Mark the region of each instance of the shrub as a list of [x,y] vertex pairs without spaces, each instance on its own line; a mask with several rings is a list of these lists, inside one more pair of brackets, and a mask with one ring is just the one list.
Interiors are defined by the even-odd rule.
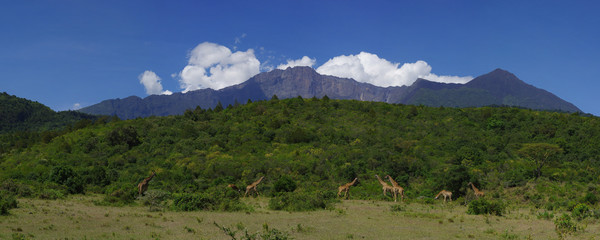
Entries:
[[64,194],[61,191],[53,189],[44,189],[39,192],[37,197],[41,199],[55,200],[58,199],[64,198]]
[[239,201],[239,197],[225,198],[216,198],[217,194],[199,193],[178,193],[173,195],[173,200],[172,207],[174,210],[183,211],[208,210],[231,211],[252,211],[252,209],[243,203]]
[[577,225],[572,221],[570,216],[564,213],[561,217],[557,217],[554,222],[555,226],[555,230],[557,233],[559,237],[559,239],[565,239],[566,235],[572,234],[573,233],[577,231]]
[[501,217],[505,210],[506,207],[505,204],[499,201],[489,201],[485,199],[476,199],[478,200],[474,200],[469,203],[467,213],[470,214],[476,215],[485,214],[493,214]]
[[162,209],[165,206],[164,201],[169,197],[169,193],[164,191],[158,190],[149,190],[145,192],[145,196],[140,197],[140,198],[145,206],[149,206],[149,210],[152,211],[158,211]]
[[274,183],[274,191],[279,193],[280,192],[292,192],[296,189],[297,185],[295,181],[290,177],[286,175],[282,176]]
[[16,208],[18,203],[15,197],[12,193],[5,191],[0,191],[0,215],[8,215],[9,213],[9,209]]
[[584,203],[580,203],[574,207],[572,211],[572,215],[573,217],[578,219],[579,220],[583,219],[587,217],[592,216],[592,212],[591,212],[589,207],[585,204]]
[[17,196],[22,197],[28,197],[32,195],[33,193],[31,187],[17,182],[11,179],[6,180],[0,184],[0,191],[3,190],[11,193]]
[[584,199],[583,200],[591,205],[595,205],[598,201],[598,200],[597,196],[593,193],[592,192],[588,192],[584,197]]
[[269,202],[269,208],[273,210],[298,211],[308,211],[320,209],[325,209],[331,206],[332,202],[337,201],[333,193],[321,192],[313,192],[309,193],[301,192],[287,192],[279,194],[281,195],[272,198]]
[[83,182],[81,178],[71,167],[67,166],[56,166],[52,168],[49,180],[56,183],[61,184],[67,187],[68,192],[73,194],[76,193],[83,193],[84,189]]
[[117,206],[121,206],[133,203],[138,193],[136,188],[130,184],[123,183],[121,184],[117,184],[111,185],[107,188],[105,192],[106,194],[103,200],[95,203],[99,205]]
[[177,194],[173,194],[173,203],[172,205],[175,210],[183,211],[206,210],[210,210],[214,209],[216,201],[213,197],[207,194],[201,193],[179,193]]

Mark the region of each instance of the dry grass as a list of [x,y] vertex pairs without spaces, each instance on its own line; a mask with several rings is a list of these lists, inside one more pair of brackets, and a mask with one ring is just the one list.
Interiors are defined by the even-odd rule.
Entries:
[[[513,209],[504,217],[466,215],[466,208],[455,203],[449,204],[438,203],[431,205],[414,203],[410,204],[402,204],[400,211],[392,211],[391,207],[395,203],[351,200],[336,205],[336,210],[293,213],[267,210],[268,198],[244,199],[257,210],[251,213],[237,212],[233,213],[215,212],[149,212],[146,206],[112,207],[96,206],[91,202],[100,196],[74,196],[64,200],[53,201],[30,199],[19,199],[19,208],[11,210],[11,216],[0,216],[0,239],[10,239],[17,235],[35,239],[221,239],[231,239],[212,223],[214,222],[234,230],[245,229],[252,233],[262,231],[265,222],[270,227],[289,233],[294,239],[525,239],[529,236],[533,239],[557,239],[552,220],[537,219],[537,212],[529,209]],[[579,239],[593,239],[600,234],[600,224],[596,222],[587,222],[586,230],[573,237]]]

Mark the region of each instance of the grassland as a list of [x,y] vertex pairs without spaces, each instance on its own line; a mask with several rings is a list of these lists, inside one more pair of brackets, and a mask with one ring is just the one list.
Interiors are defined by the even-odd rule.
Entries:
[[[552,219],[538,219],[539,210],[524,208],[511,208],[504,216],[466,215],[466,207],[456,202],[445,204],[441,202],[430,204],[412,202],[399,204],[382,201],[346,200],[336,205],[335,209],[310,212],[295,212],[273,211],[267,209],[268,198],[249,198],[242,200],[255,208],[253,212],[210,212],[206,211],[186,212],[161,211],[152,213],[147,206],[108,207],[95,205],[94,201],[100,199],[100,195],[74,195],[65,199],[55,200],[19,199],[19,208],[11,210],[11,214],[7,216],[0,216],[0,239],[176,239],[231,239],[217,224],[238,232],[236,236],[241,237],[246,229],[250,233],[263,232],[265,224],[274,229],[287,233],[292,239],[558,239]],[[596,219],[576,223],[584,229],[568,237],[575,239],[597,239],[600,234],[600,224]]]

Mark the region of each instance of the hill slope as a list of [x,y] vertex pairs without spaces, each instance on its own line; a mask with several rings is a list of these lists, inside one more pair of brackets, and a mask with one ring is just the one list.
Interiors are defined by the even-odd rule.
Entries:
[[[538,183],[554,185],[516,194],[527,201],[564,207],[587,192],[587,185],[597,178],[599,171],[600,118],[572,114],[500,107],[466,108],[438,108],[351,100],[305,99],[296,97],[282,100],[259,101],[223,109],[186,111],[182,116],[154,117],[96,124],[70,132],[22,150],[11,151],[0,156],[0,182],[9,179],[32,186],[32,190],[44,192],[46,188],[64,189],[47,183],[51,180],[73,192],[93,191],[121,196],[132,201],[135,197],[135,185],[152,170],[157,171],[150,188],[175,193],[210,192],[220,196],[228,183],[244,186],[265,175],[266,179],[261,185],[261,194],[274,194],[274,184],[282,176],[287,176],[298,184],[299,193],[322,192],[334,195],[338,185],[359,177],[360,183],[352,189],[352,198],[367,199],[382,199],[381,187],[373,175],[390,175],[406,188],[406,197],[431,196],[441,189],[451,190],[456,198],[468,194],[467,182],[471,181],[492,196],[492,192],[515,187],[528,187],[528,181],[533,181],[535,167],[532,160],[521,156],[520,151],[526,143],[546,143],[564,150],[545,165]],[[71,181],[52,180],[51,172],[67,172]],[[533,198],[536,193],[555,198]],[[132,195],[118,195],[124,192]]]
[[95,119],[98,117],[79,112],[73,111],[56,112],[43,104],[14,96],[4,92],[0,94],[0,134],[19,131],[33,131],[52,130],[57,129],[84,119]]
[[280,98],[290,98],[300,96],[304,98],[328,96],[333,99],[353,99],[358,100],[433,106],[466,107],[497,105],[517,106],[527,108],[545,110],[557,110],[569,112],[581,112],[578,108],[548,92],[534,87],[525,83],[512,74],[499,69],[476,78],[466,84],[447,84],[418,79],[412,86],[392,87],[385,88],[358,82],[352,79],[321,75],[309,67],[296,67],[283,70],[274,70],[270,72],[261,73],[240,84],[219,90],[206,89],[170,95],[153,95],[143,99],[134,96],[123,99],[108,100],[79,110],[83,112],[93,114],[116,115],[121,118],[128,119],[139,117],[175,115],[181,114],[187,109],[193,109],[197,106],[204,108],[213,108],[220,102],[225,106],[239,102],[245,102],[249,99],[253,101],[269,99],[275,94]]

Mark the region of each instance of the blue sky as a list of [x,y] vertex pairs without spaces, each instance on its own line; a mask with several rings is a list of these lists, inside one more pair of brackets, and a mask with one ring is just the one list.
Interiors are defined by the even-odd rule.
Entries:
[[[529,84],[549,91],[577,106],[585,112],[600,116],[600,80],[600,3],[592,1],[343,1],[109,1],[5,1],[0,4],[0,91],[37,101],[59,111],[92,105],[106,99],[123,98],[133,95],[145,97],[151,87],[156,93],[185,91],[229,82],[218,77],[232,78],[269,70],[306,56],[307,63],[323,73],[350,73],[367,82],[383,85],[409,84],[414,76],[429,76],[442,81],[450,80],[462,81],[500,68],[510,71]],[[220,53],[219,58],[213,63],[201,63],[211,53]],[[350,65],[367,69],[363,72],[343,69]],[[383,78],[393,71],[396,75],[391,79]],[[148,85],[142,85],[141,78],[150,81]],[[212,69],[220,73],[204,73]]]

